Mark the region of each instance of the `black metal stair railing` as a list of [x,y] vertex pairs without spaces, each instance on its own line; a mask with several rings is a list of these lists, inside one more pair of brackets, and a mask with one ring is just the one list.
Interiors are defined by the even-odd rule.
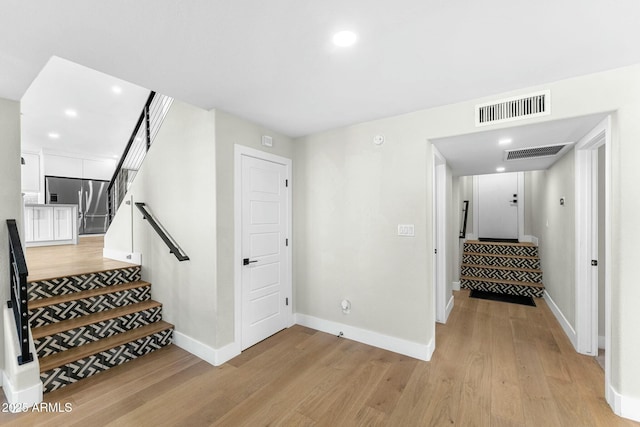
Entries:
[[173,101],[173,98],[151,91],[125,149],[116,168],[107,190],[109,222],[112,220],[126,193],[152,144]]
[[189,260],[189,258],[173,239],[169,235],[166,231],[159,223],[154,217],[152,213],[146,208],[146,204],[141,202],[136,202],[135,204],[137,208],[141,211],[143,215],[143,219],[147,220],[152,227],[169,248],[170,253],[174,254],[179,261],[184,261]]
[[10,288],[11,300],[7,302],[9,308],[13,310],[18,338],[20,345],[20,354],[17,359],[20,365],[33,361],[33,356],[29,351],[29,316],[27,302],[27,283],[28,271],[15,219],[7,219],[6,223],[8,228],[9,240],[10,270]]

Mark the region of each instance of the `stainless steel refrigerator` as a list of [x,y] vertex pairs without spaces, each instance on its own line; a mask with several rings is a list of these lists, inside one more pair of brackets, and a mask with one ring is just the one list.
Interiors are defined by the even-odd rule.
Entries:
[[45,195],[47,204],[74,204],[78,205],[78,213],[79,235],[88,234],[101,234],[106,233],[108,226],[107,188],[109,183],[108,181],[46,176],[45,179]]

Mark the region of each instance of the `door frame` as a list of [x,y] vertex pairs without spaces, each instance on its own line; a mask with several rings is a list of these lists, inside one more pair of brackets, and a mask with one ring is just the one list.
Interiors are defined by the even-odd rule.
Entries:
[[598,159],[598,149],[605,145],[605,309],[605,396],[610,406],[614,407],[614,397],[610,388],[611,349],[611,267],[611,205],[611,115],[607,117],[577,143],[575,147],[575,291],[576,317],[576,350],[580,353],[593,356],[598,355],[598,270],[591,266],[591,260],[598,259],[598,206],[597,199]]
[[433,273],[435,312],[435,316],[436,322],[442,323],[446,323],[448,315],[453,307],[453,298],[451,298],[451,303],[448,309],[446,276],[448,251],[447,250],[447,232],[446,219],[447,215],[446,206],[446,160],[435,146],[432,145],[433,153],[433,212],[434,218],[433,225],[433,244],[434,248],[433,261],[434,268]]
[[[525,199],[525,180],[523,171],[517,171],[517,177],[518,201],[517,205],[518,227],[518,239],[520,242],[531,241],[530,237],[526,236],[524,233]],[[473,175],[473,182],[473,239],[479,239],[479,175]]]
[[292,207],[293,203],[292,196],[292,160],[287,158],[235,143],[234,151],[234,266],[234,340],[240,353],[242,345],[242,246],[242,157],[246,156],[283,165],[286,167],[286,177],[288,181],[287,192],[287,237],[289,241],[285,254],[288,265],[284,281],[290,303],[285,314],[287,327],[293,326],[294,322],[293,312],[292,257],[293,240],[292,235]]

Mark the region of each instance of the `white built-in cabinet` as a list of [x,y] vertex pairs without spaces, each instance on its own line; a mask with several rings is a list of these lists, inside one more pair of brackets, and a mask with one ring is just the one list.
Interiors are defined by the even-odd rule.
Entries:
[[37,246],[71,244],[77,244],[78,235],[77,218],[77,205],[25,205],[24,215],[25,241],[26,246]]

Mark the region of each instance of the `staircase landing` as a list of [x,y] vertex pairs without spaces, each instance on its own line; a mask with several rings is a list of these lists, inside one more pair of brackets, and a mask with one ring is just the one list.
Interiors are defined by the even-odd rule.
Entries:
[[78,245],[72,245],[30,247],[26,248],[25,255],[29,272],[28,281],[31,282],[52,279],[67,276],[78,275],[130,267],[135,265],[103,257],[104,236],[81,236],[78,240]]

